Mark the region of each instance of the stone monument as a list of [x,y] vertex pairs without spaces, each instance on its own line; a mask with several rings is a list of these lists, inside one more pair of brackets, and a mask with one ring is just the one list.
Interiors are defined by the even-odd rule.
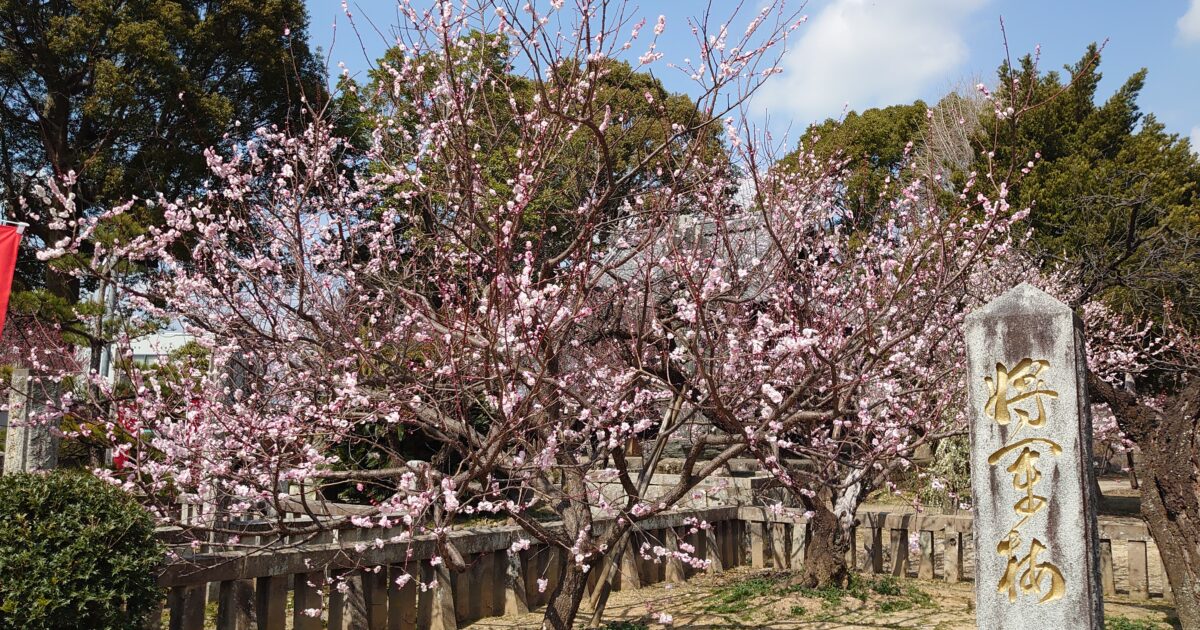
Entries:
[[1104,627],[1096,514],[1091,479],[1091,424],[1086,387],[1086,361],[1081,323],[1069,307],[1029,284],[1020,284],[965,318],[968,359],[968,416],[971,432],[971,466],[974,507],[977,626],[989,629],[1047,628],[1100,630]]
[[4,473],[43,471],[57,467],[59,437],[55,430],[39,418],[45,411],[46,405],[43,401],[56,394],[57,389],[54,385],[31,376],[28,369],[18,368],[13,370],[9,400],[9,419],[6,438],[4,464]]

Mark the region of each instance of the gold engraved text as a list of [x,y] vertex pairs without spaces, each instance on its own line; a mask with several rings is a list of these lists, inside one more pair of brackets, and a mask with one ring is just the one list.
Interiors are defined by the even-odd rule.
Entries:
[[[1029,542],[1028,551],[1022,555],[1021,528],[1035,515],[1049,505],[1050,497],[1037,495],[1036,488],[1043,476],[1037,466],[1045,448],[1053,457],[1062,454],[1062,446],[1044,437],[1028,437],[1002,446],[988,457],[988,464],[995,467],[1012,454],[1017,455],[1004,470],[1012,475],[1012,485],[1022,496],[1013,506],[1013,512],[1019,519],[996,547],[997,554],[1007,560],[1005,571],[997,587],[998,592],[1007,593],[1010,602],[1015,602],[1019,594],[1041,594],[1040,604],[1056,600],[1064,596],[1066,585],[1062,572],[1050,561],[1039,562],[1039,555],[1048,550],[1036,537]],[[983,409],[986,415],[1001,425],[1008,425],[1015,416],[1017,425],[1010,438],[1026,427],[1037,429],[1045,425],[1047,419],[1043,398],[1057,398],[1057,392],[1046,387],[1041,375],[1049,368],[1049,361],[1024,358],[1010,371],[1001,363],[997,363],[994,377],[984,377],[990,395]],[[1036,416],[1024,408],[1031,400],[1036,404]]]

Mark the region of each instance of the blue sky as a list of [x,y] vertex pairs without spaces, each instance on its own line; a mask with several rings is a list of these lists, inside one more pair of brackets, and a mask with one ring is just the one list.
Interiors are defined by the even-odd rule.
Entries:
[[[1108,40],[1103,52],[1101,92],[1105,98],[1139,68],[1148,67],[1149,75],[1140,101],[1143,111],[1154,113],[1171,131],[1192,138],[1193,148],[1200,147],[1200,0],[1089,0],[812,0],[802,10],[810,19],[791,36],[782,66],[784,70],[754,99],[753,110],[769,114],[770,127],[777,135],[790,128],[793,136],[811,122],[841,115],[845,107],[855,110],[908,102],[920,97],[932,102],[956,85],[994,82],[995,69],[1006,53],[999,20],[1004,19],[1009,49],[1014,59],[1041,46],[1041,68],[1056,69],[1080,59],[1088,42]],[[339,0],[306,0],[310,14],[310,38],[355,74],[367,68],[367,58],[380,54],[389,43],[368,26],[368,21],[381,29],[395,22],[395,5],[387,0],[360,0],[348,3],[362,34],[362,46],[349,28]],[[667,16],[668,25],[659,47],[667,62],[695,55],[695,46],[685,20],[704,8],[704,2],[680,0],[630,2],[652,25],[659,14]],[[669,89],[689,92],[690,82],[659,67]],[[715,13],[727,4],[714,0]]]

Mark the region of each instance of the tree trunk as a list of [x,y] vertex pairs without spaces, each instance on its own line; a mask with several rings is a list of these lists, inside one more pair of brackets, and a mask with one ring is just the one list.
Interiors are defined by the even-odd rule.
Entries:
[[[562,578],[552,594],[551,600],[546,608],[542,626],[543,630],[569,630],[573,627],[575,618],[587,589],[588,575],[573,559],[568,558],[564,563]],[[598,561],[593,559],[593,563]]]
[[[542,629],[571,630],[587,587],[588,576],[579,562],[568,552],[564,557],[560,580],[553,592],[543,619]],[[596,548],[593,536],[591,506],[585,501],[566,497],[555,506],[562,517],[563,531],[585,557],[584,561],[590,565],[589,569],[596,569],[603,558]],[[565,467],[564,472],[564,487],[569,497],[586,497],[588,490],[583,476],[576,467]],[[560,460],[567,464],[573,464],[567,455],[560,452]]]
[[845,587],[848,583],[850,575],[846,557],[850,547],[849,527],[844,527],[842,521],[834,513],[819,501],[813,500],[805,500],[806,508],[813,514],[809,521],[810,530],[806,548],[804,565],[800,575],[793,580],[793,584],[806,588],[821,588],[827,586]]
[[1200,628],[1200,500],[1197,496],[1197,481],[1200,477],[1196,430],[1200,420],[1200,379],[1193,381],[1160,412],[1142,404],[1130,392],[1118,390],[1093,375],[1089,375],[1089,389],[1095,398],[1109,405],[1117,419],[1120,427],[1138,446],[1142,452],[1140,494],[1142,515],[1159,550],[1171,589],[1175,597],[1178,617],[1183,628]]

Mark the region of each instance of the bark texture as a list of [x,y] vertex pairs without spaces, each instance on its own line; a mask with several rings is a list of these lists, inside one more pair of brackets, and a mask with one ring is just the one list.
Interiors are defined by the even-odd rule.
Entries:
[[546,609],[542,626],[543,630],[570,630],[574,625],[575,618],[582,602],[587,586],[588,576],[576,562],[567,559],[564,563],[562,578],[552,594],[551,600]]
[[1158,547],[1172,592],[1175,597],[1178,616],[1183,629],[1200,629],[1200,499],[1197,495],[1197,481],[1200,477],[1200,460],[1196,431],[1200,418],[1200,379],[1194,380],[1160,412],[1140,403],[1133,394],[1116,388],[1093,375],[1089,375],[1089,386],[1093,399],[1104,402],[1112,409],[1122,431],[1136,443],[1143,456],[1139,465],[1141,513]]
[[833,512],[820,502],[814,501],[805,507],[814,514],[809,521],[810,533],[808,538],[803,569],[793,582],[797,585],[806,588],[819,588],[827,586],[847,587],[850,575],[847,560],[847,554],[850,548],[850,539],[849,530]]

